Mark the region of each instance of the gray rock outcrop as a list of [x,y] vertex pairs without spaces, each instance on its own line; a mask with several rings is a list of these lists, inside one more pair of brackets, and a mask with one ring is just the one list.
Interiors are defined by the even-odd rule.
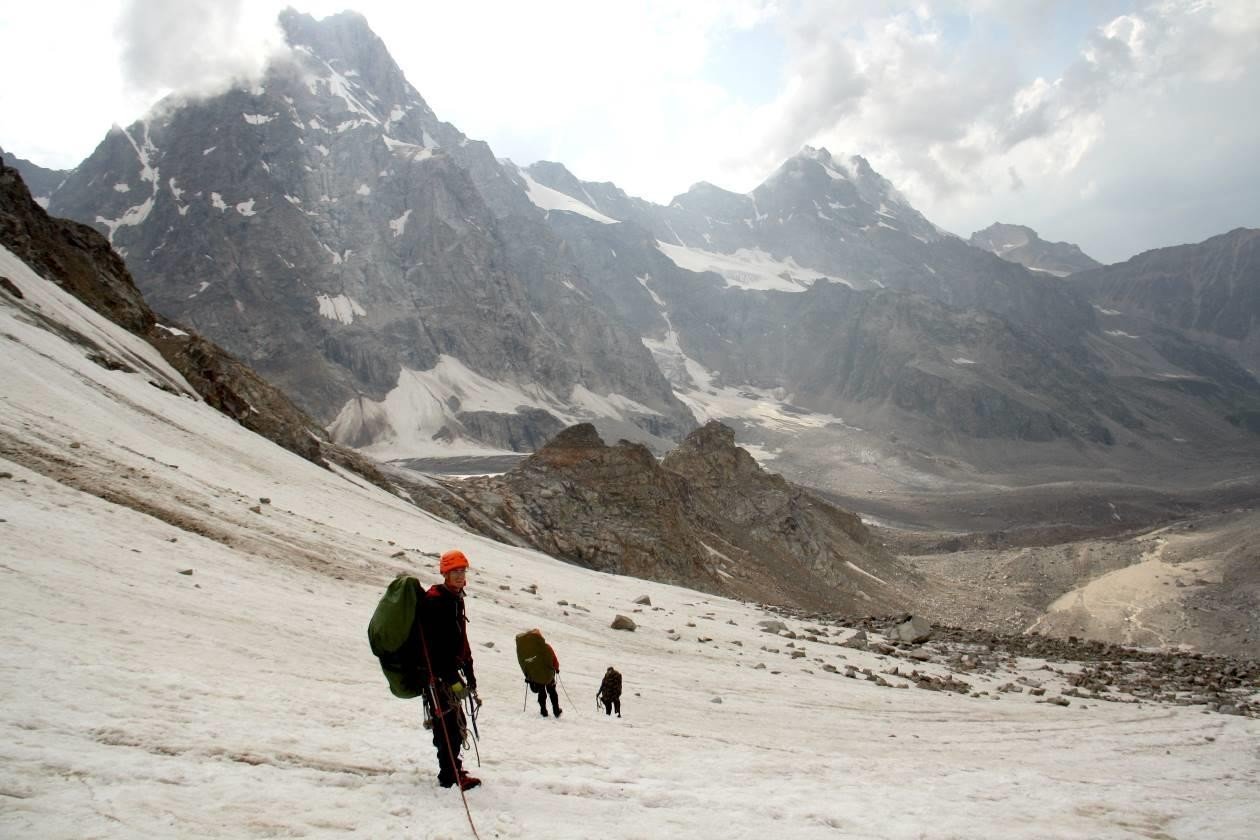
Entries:
[[446,483],[420,503],[496,538],[527,544],[551,555],[592,568],[766,602],[843,608],[863,615],[894,604],[903,609],[929,594],[921,578],[879,547],[859,518],[760,468],[745,451],[735,446],[731,430],[713,422],[695,431],[660,463],[644,446],[623,441],[608,447],[589,423],[570,427],[512,470],[502,475]]

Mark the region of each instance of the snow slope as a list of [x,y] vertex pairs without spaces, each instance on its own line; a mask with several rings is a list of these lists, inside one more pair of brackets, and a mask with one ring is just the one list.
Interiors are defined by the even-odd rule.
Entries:
[[375,426],[373,443],[360,447],[359,452],[381,461],[412,458],[511,454],[510,450],[497,449],[457,435],[449,439],[440,433],[442,429],[461,428],[459,413],[484,411],[511,414],[523,408],[545,410],[566,426],[597,418],[613,418],[629,421],[633,415],[659,414],[656,410],[615,392],[602,396],[577,383],[564,401],[542,385],[500,382],[478,374],[454,357],[442,353],[432,370],[420,371],[402,367],[397,385],[379,402],[363,396],[346,404],[328,428],[333,440],[357,440],[360,427]]
[[[386,582],[403,569],[433,580],[434,554],[457,545],[472,558],[468,606],[482,692],[480,788],[467,795],[481,838],[1014,838],[1251,837],[1260,814],[1260,722],[1193,708],[1090,703],[1062,708],[991,691],[1014,674],[968,678],[986,697],[887,688],[822,670],[823,663],[885,671],[900,662],[834,645],[849,631],[823,627],[816,641],[775,637],[759,630],[760,608],[663,585],[594,573],[463,533],[351,475],[325,471],[264,441],[197,401],[148,384],[159,375],[179,380],[152,350],[37,278],[3,251],[4,273],[27,296],[22,302],[0,293],[0,512],[0,837],[469,837],[459,794],[436,786],[436,764],[418,703],[393,700],[366,646],[365,625]],[[560,655],[565,716],[543,720],[527,702],[511,646],[516,632],[540,626]],[[87,359],[90,350],[39,324],[42,313],[137,361],[134,373],[107,369]],[[625,674],[624,719],[594,712],[592,695],[609,663]],[[1060,689],[1038,660],[1019,660],[1013,669]],[[631,614],[641,627],[634,634],[608,629],[614,613]]]

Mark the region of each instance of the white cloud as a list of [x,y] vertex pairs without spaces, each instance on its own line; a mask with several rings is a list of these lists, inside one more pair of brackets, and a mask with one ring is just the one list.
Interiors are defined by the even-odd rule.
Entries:
[[126,0],[114,31],[121,44],[122,71],[126,83],[138,92],[156,97],[172,91],[188,95],[211,95],[221,92],[234,83],[242,83],[260,77],[268,61],[284,49],[283,36],[276,22],[276,14],[269,4],[247,3],[242,0],[185,0],[175,3],[164,0]]

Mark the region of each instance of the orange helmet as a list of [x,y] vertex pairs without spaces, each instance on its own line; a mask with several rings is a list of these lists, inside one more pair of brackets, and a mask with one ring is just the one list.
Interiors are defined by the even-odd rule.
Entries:
[[451,571],[459,569],[465,569],[469,567],[469,562],[463,552],[457,549],[453,549],[448,551],[441,555],[439,568],[440,572],[444,575]]

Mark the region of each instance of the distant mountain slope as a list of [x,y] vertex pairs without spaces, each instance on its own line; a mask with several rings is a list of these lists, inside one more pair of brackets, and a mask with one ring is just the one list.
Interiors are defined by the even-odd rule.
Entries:
[[1260,229],[1240,228],[1198,243],[1146,251],[1126,261],[1072,277],[1072,284],[1104,313],[1104,321],[1134,317],[1181,330],[1230,354],[1256,374],[1260,370]]
[[157,310],[191,324],[249,362],[331,429],[335,438],[384,457],[450,450],[532,449],[568,422],[591,418],[631,436],[679,435],[695,424],[636,337],[603,312],[607,307],[566,258],[538,211],[505,175],[487,147],[437,119],[360,16],[349,12],[319,21],[289,10],[280,17],[292,51],[256,86],[195,102],[164,102],[148,120],[113,130],[52,198],[53,211],[93,224],[125,255],[140,287]]
[[0,146],[0,157],[20,173],[23,180],[37,203],[46,208],[52,195],[68,177],[69,173],[65,171],[49,169],[9,153]]
[[[517,172],[588,278],[611,300],[621,318],[640,332],[678,393],[700,419],[718,419],[738,429],[740,439],[799,466],[827,463],[820,452],[847,451],[864,460],[900,460],[907,449],[1015,471],[1030,458],[1083,467],[1102,457],[1122,462],[1126,471],[1146,469],[1129,454],[1149,447],[1157,459],[1183,457],[1166,445],[1169,440],[1195,441],[1204,453],[1219,452],[1225,440],[1253,452],[1259,442],[1238,421],[1260,402],[1260,383],[1219,355],[1176,334],[1130,333],[1114,327],[1072,284],[999,258],[938,231],[860,158],[844,162],[824,150],[806,149],[750,194],[739,195],[701,184],[663,208],[628,196],[613,185],[581,182],[558,163],[538,164]],[[831,487],[842,465],[811,469],[807,480]],[[1030,444],[1056,447],[1036,457]]]
[[[1021,269],[970,248],[932,224],[860,156],[845,157],[807,146],[747,195],[736,194],[707,183],[699,183],[664,207],[629,198],[613,185],[580,183],[561,164],[534,164],[523,174],[591,209],[647,231],[663,254],[683,269],[718,273],[729,289],[799,292],[823,278],[858,290],[884,288],[917,292],[957,307],[985,309],[1033,325],[1076,333],[1090,324],[1094,314],[1075,296],[1058,285],[1041,282]],[[574,214],[549,207],[548,219],[558,225]],[[616,235],[616,231],[594,231],[594,235]]]
[[971,245],[991,252],[1006,260],[1023,265],[1031,269],[1059,276],[1064,276],[1101,266],[1098,262],[1082,252],[1079,246],[1064,242],[1048,242],[1040,238],[1036,231],[1026,226],[999,223],[995,223],[987,228],[973,233],[968,241]]

